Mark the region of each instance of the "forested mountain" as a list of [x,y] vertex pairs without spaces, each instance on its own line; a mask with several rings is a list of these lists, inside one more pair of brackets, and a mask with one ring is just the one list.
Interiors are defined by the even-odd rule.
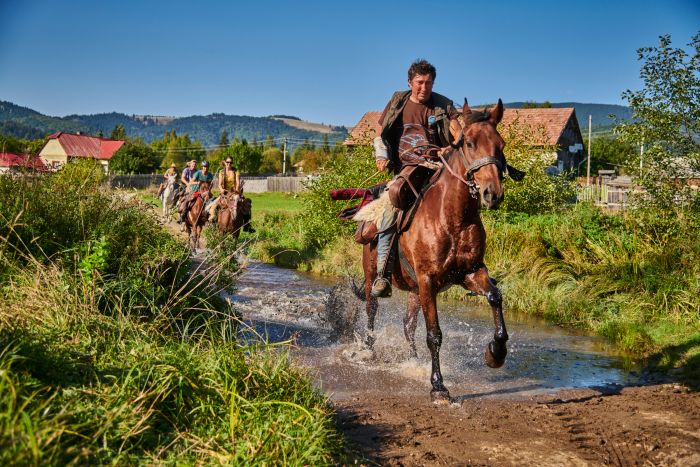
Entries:
[[78,132],[95,135],[100,133],[108,137],[116,125],[122,125],[128,137],[139,137],[148,142],[162,138],[167,131],[175,130],[177,134],[188,134],[191,139],[201,141],[206,147],[218,144],[222,131],[226,131],[230,141],[235,138],[262,141],[269,136],[276,138],[285,137],[295,139],[323,140],[326,135],[329,143],[344,139],[347,135],[347,128],[340,126],[336,127],[328,126],[328,132],[313,131],[292,126],[277,118],[227,115],[222,113],[216,113],[204,116],[194,116],[179,118],[151,118],[140,116],[131,116],[115,112],[91,115],[71,115],[64,117],[51,117],[6,101],[0,101],[0,134],[24,138],[40,138],[55,131]]
[[[218,144],[222,131],[226,131],[230,141],[235,138],[261,141],[270,136],[274,138],[286,137],[298,140],[304,139],[317,140],[327,139],[331,142],[344,139],[347,135],[347,128],[340,126],[324,126],[328,131],[312,131],[312,125],[291,125],[284,120],[300,120],[296,117],[276,115],[267,117],[238,116],[215,113],[204,116],[193,116],[178,118],[152,117],[121,114],[116,112],[90,115],[71,115],[64,117],[55,117],[47,116],[28,108],[4,101],[0,101],[0,134],[27,139],[36,139],[57,131],[78,132],[94,135],[101,134],[108,136],[117,125],[122,125],[128,137],[141,137],[146,143],[162,138],[166,131],[174,130],[179,134],[188,134],[193,141],[198,139],[204,146],[212,146]],[[632,110],[628,107],[616,105],[568,102],[545,104],[555,108],[574,107],[582,132],[588,128],[588,115],[592,115],[593,131],[611,127],[615,123],[608,115],[613,114],[620,120],[631,120]],[[542,104],[530,102],[512,102],[504,104],[508,108],[519,108]]]

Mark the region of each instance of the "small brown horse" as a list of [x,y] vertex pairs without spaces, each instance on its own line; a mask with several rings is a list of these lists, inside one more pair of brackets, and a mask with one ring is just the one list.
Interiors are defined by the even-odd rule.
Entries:
[[229,193],[220,196],[218,202],[218,207],[219,211],[218,218],[218,229],[221,234],[231,233],[235,239],[239,239],[240,231],[243,227],[245,220],[244,216],[242,215],[243,199],[239,193]]
[[[404,334],[415,356],[415,333],[418,308],[422,308],[427,330],[427,345],[431,354],[431,396],[433,401],[449,401],[449,393],[443,383],[439,358],[442,335],[438,320],[436,297],[438,293],[452,285],[459,285],[479,295],[485,296],[491,306],[495,325],[494,339],[486,348],[485,357],[487,365],[493,368],[499,368],[505,361],[508,336],[503,318],[501,293],[491,278],[483,261],[486,245],[486,234],[480,218],[480,204],[487,209],[497,209],[504,196],[502,180],[507,165],[503,152],[505,144],[496,127],[504,114],[501,99],[491,111],[472,111],[465,100],[462,115],[465,123],[457,142],[443,157],[444,167],[433,185],[426,190],[409,228],[398,237],[399,255],[394,262],[392,282],[401,289],[408,291],[407,313],[404,319]],[[363,252],[364,290],[368,320],[368,344],[372,346],[377,300],[371,294],[372,284],[377,274],[377,242],[365,244]]]
[[192,206],[189,210],[185,219],[185,225],[191,247],[194,249],[198,248],[202,228],[206,223],[208,219],[208,214],[205,208],[206,202],[211,198],[210,185],[208,182],[202,181],[199,186],[198,194]]

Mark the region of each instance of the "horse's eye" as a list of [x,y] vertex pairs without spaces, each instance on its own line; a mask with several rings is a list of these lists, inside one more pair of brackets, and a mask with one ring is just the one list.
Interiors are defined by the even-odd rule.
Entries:
[[473,141],[469,140],[467,140],[466,143],[467,148],[470,149],[474,149],[474,145]]

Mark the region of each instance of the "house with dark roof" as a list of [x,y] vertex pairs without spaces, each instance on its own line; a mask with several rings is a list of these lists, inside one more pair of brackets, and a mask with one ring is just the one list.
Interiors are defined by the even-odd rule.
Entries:
[[[578,165],[583,159],[583,141],[574,108],[533,108],[531,109],[505,109],[503,118],[498,127],[501,134],[506,133],[507,129],[514,125],[520,125],[528,128],[527,134],[531,135],[532,140],[526,143],[531,147],[556,147],[556,154],[552,153],[553,165],[556,171],[577,171]],[[344,144],[349,147],[357,145],[371,144],[373,138],[380,134],[381,128],[379,122],[382,112],[372,111],[365,113],[359,121],[352,129]]]
[[117,150],[121,148],[126,142],[84,135],[61,132],[57,132],[49,136],[47,141],[39,153],[39,156],[45,165],[52,170],[56,170],[66,163],[70,160],[78,158],[92,158],[98,160],[102,165],[107,173],[109,161]]
[[6,173],[27,170],[41,172],[46,171],[46,168],[41,159],[36,156],[21,155],[7,152],[2,152],[0,155],[0,173]]

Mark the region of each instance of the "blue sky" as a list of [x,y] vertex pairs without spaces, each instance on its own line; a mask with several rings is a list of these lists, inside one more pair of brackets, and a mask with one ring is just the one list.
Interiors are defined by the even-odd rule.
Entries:
[[700,28],[700,1],[597,1],[576,2],[534,1],[363,1],[255,1],[242,4],[232,1],[114,1],[0,0],[0,98],[53,116],[110,112],[182,116],[220,112],[236,115],[266,116],[273,114],[293,115],[312,122],[352,126],[367,110],[381,110],[393,91],[406,88],[406,69],[418,57],[430,60],[439,70],[434,89],[460,103],[466,96],[472,104],[506,101],[537,101],[624,104],[620,96],[624,90],[641,88],[636,48],[657,45],[659,35],[670,33],[675,47],[683,47]]

